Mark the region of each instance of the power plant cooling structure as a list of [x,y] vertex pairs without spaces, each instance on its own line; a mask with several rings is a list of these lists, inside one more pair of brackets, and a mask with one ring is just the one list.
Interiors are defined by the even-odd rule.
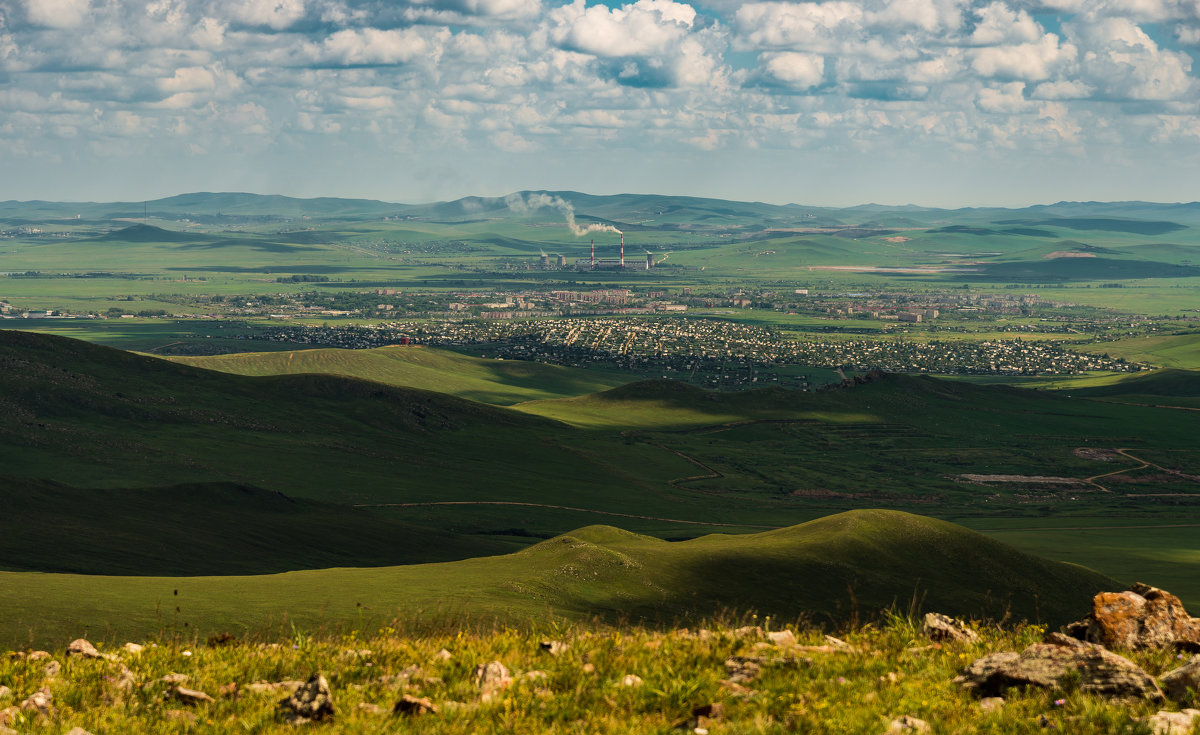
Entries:
[[575,268],[579,270],[625,270],[630,268],[639,270],[643,269],[650,270],[655,264],[653,256],[648,250],[644,264],[640,260],[630,264],[626,262],[624,237],[621,233],[619,243],[619,252],[617,258],[597,258],[594,238],[590,243],[590,255],[588,259],[580,259],[575,262]]

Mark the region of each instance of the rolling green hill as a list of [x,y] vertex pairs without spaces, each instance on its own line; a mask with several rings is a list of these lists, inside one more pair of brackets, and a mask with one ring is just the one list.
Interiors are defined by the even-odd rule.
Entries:
[[368,512],[337,505],[287,497],[280,493],[232,483],[210,483],[157,488],[119,489],[77,488],[45,481],[0,477],[0,570],[135,575],[203,575],[260,574],[310,568],[419,563],[451,560],[502,553],[511,549],[503,544],[371,516]]
[[629,374],[579,369],[522,361],[487,360],[441,349],[419,346],[391,346],[368,350],[322,349],[272,353],[247,353],[205,357],[169,357],[171,361],[196,367],[243,375],[265,375],[325,373],[372,380],[390,385],[430,390],[497,405],[509,405],[525,401],[575,396],[613,387],[634,380]]
[[456,500],[570,501],[568,505],[620,510],[651,488],[688,471],[688,463],[658,448],[626,444],[615,437],[591,437],[557,422],[442,394],[329,375],[238,376],[209,371],[67,339],[13,331],[0,332],[0,409],[11,419],[0,425],[0,463],[10,475],[54,480],[82,487],[160,486],[196,482],[234,482],[283,492],[288,496],[348,504]]
[[805,615],[819,622],[864,617],[894,605],[906,610],[914,601],[922,608],[971,617],[1015,617],[1058,624],[1074,618],[1098,590],[1115,588],[1113,580],[1082,568],[1042,560],[955,525],[905,513],[859,510],[760,535],[708,536],[675,544],[602,526],[587,527],[510,555],[439,564],[370,569],[332,569],[256,577],[143,578],[0,573],[0,643],[63,641],[78,636],[132,640],[185,629],[203,637],[215,631],[262,631],[284,622],[312,630],[364,625],[363,617],[382,625],[395,618],[450,617],[459,620],[497,618],[510,622],[544,620],[547,615],[672,624],[682,618],[711,616],[727,610],[766,612],[788,620]]

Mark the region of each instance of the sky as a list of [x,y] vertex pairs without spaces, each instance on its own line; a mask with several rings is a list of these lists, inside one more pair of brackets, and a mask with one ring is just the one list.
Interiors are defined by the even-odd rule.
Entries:
[[629,4],[538,0],[0,0],[0,199],[140,200],[193,191],[244,191],[302,196],[345,196],[415,203],[536,189],[674,194],[831,206],[877,203],[937,206],[1017,206],[1066,200],[1200,200],[1200,0],[837,0],[785,2],[638,0]]

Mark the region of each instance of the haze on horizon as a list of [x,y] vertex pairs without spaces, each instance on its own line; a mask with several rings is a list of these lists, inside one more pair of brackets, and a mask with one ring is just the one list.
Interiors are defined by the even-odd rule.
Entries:
[[1200,0],[885,0],[785,2],[639,0],[624,4],[552,0],[158,0],[0,0],[0,181],[0,199],[138,201],[194,191],[244,191],[301,196],[345,196],[415,203],[532,189],[577,190],[595,194],[646,192],[816,205],[1021,206],[1065,200],[1200,200],[1200,87],[1194,67],[1200,48]]

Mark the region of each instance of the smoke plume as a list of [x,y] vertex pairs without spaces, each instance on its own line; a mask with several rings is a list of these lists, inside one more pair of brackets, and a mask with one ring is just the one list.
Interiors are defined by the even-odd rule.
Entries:
[[579,237],[591,232],[609,232],[621,234],[621,230],[609,225],[595,223],[581,226],[576,223],[574,206],[560,197],[543,194],[532,194],[526,199],[519,194],[514,193],[506,196],[505,201],[510,210],[519,213],[526,213],[545,208],[558,209],[563,215],[567,226],[575,236]]

